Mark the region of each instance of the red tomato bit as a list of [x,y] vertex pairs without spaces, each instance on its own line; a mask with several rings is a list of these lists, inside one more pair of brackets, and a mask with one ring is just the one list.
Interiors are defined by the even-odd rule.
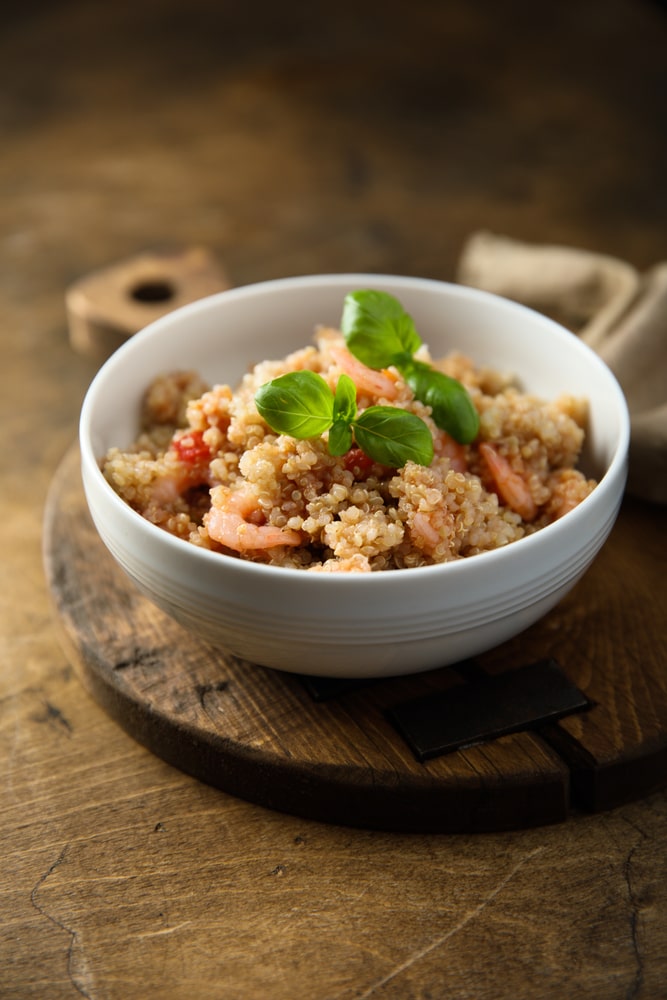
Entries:
[[373,467],[376,463],[357,446],[353,446],[344,456],[344,463],[346,470],[351,472],[356,476],[362,478],[367,477]]
[[211,452],[208,446],[203,439],[203,431],[186,431],[179,436],[175,436],[172,442],[172,446],[182,462],[189,465],[208,464],[211,458]]

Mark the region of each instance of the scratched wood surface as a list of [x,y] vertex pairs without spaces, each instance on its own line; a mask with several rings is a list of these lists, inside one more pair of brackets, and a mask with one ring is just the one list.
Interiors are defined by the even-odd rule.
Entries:
[[[664,574],[667,528],[659,509],[627,501],[614,531],[596,565],[557,608],[520,636],[475,659],[475,671],[499,675],[551,656],[590,704],[586,710],[420,763],[385,713],[412,700],[454,691],[472,665],[382,681],[317,702],[297,677],[263,669],[199,642],[139,594],[103,547],[88,513],[79,473],[79,450],[73,445],[54,476],[45,508],[44,557],[48,583],[70,657],[88,691],[132,737],[172,764],[210,784],[254,802],[305,817],[370,828],[411,832],[478,832],[520,828],[565,820],[575,808],[599,811],[667,786],[667,587]],[[628,543],[634,547],[635,584],[628,590],[625,557]]]
[[[14,999],[156,1000],[162,998],[265,1000],[423,1000],[429,998],[659,998],[667,996],[667,795],[662,791],[597,815],[579,814],[556,826],[479,836],[378,833],[294,818],[232,797],[192,779],[139,746],[87,694],[60,643],[42,567],[42,513],[49,485],[76,433],[79,405],[95,367],[69,345],[63,291],[80,276],[159,244],[209,246],[225,264],[233,284],[290,274],[329,270],[382,270],[451,278],[466,235],[479,226],[527,240],[563,242],[621,256],[642,269],[667,258],[664,112],[666,21],[663,5],[645,0],[597,0],[585,5],[429,3],[340,3],[324,16],[312,7],[138,0],[134,5],[30,1],[3,10],[0,37],[0,338],[1,587],[0,754],[0,997]],[[629,537],[619,588],[644,586]]]

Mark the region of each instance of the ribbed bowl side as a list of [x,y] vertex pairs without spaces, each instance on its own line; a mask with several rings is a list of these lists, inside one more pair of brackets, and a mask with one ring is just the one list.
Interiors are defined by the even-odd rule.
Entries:
[[[522,631],[553,607],[575,584],[593,560],[613,527],[618,505],[598,511],[592,495],[586,518],[595,529],[584,533],[585,543],[579,547],[550,543],[538,533],[495,554],[472,557],[466,565],[466,575],[485,564],[490,571],[478,574],[485,587],[448,587],[447,575],[411,570],[388,574],[384,591],[392,591],[390,576],[404,578],[395,582],[402,587],[408,573],[414,581],[414,600],[402,608],[394,601],[394,614],[376,614],[376,601],[363,601],[363,591],[379,581],[366,575],[349,581],[359,597],[351,603],[334,599],[339,586],[328,587],[330,599],[317,604],[294,601],[292,605],[276,601],[275,588],[256,587],[254,602],[235,588],[237,564],[234,559],[227,585],[221,586],[224,574],[214,573],[213,582],[196,572],[198,554],[187,543],[169,539],[171,549],[166,559],[163,533],[156,528],[147,534],[144,522],[128,508],[122,511],[126,531],[122,531],[106,509],[107,503],[116,508],[116,498],[99,491],[96,483],[86,492],[96,526],[104,545],[142,593],[196,636],[248,660],[288,670],[356,676],[401,672],[407,656],[411,670],[426,669],[481,652]],[[297,584],[305,575],[296,570],[287,572]],[[242,566],[252,577],[256,567]],[[428,593],[426,607],[418,599]],[[228,557],[214,556],[213,562]]]

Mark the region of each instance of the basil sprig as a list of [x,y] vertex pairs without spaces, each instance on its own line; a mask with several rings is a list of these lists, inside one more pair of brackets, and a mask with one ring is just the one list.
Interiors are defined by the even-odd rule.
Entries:
[[397,367],[410,361],[422,342],[409,315],[405,313],[399,301],[389,294],[371,290],[351,292],[344,300],[341,328],[349,351],[368,367],[376,369],[386,368],[392,365]]
[[334,396],[328,384],[320,377],[313,378],[314,373],[305,370],[292,372],[279,377],[260,387],[255,396],[255,403],[260,414],[271,428],[279,433],[287,434],[295,438],[304,439],[320,436],[330,427],[334,419]]
[[322,376],[312,371],[305,370],[285,374],[261,386],[255,394],[255,402],[259,413],[274,431],[300,439],[316,437],[329,430],[329,452],[339,456],[347,452],[354,442],[374,461],[393,468],[400,468],[410,460],[423,465],[431,465],[434,453],[431,433],[425,423],[414,414],[396,407],[372,406],[357,414],[355,384],[349,376],[341,374],[334,393]]
[[372,290],[359,290],[345,296],[341,325],[341,329],[350,352],[369,368],[380,369],[394,366],[402,375],[417,399],[431,407],[434,422],[460,443],[467,444],[474,440],[479,430],[479,416],[470,396],[461,383],[413,357],[422,342],[411,317],[405,312],[399,301],[388,293]]
[[[434,454],[432,435],[424,421],[408,411],[389,406],[371,406],[358,415],[355,384],[347,374],[341,374],[334,393],[321,375],[304,369],[282,375],[260,387],[254,396],[258,411],[273,431],[300,439],[313,438],[329,432],[328,444],[331,455],[344,455],[355,442],[375,462],[399,469],[409,460],[429,466]],[[395,366],[418,399],[430,407],[434,422],[460,443],[471,443],[479,432],[479,416],[467,391],[461,383],[414,357],[422,342],[412,320],[397,299],[387,293],[371,290],[359,290],[345,296],[341,327],[349,351],[368,368],[380,369]]]

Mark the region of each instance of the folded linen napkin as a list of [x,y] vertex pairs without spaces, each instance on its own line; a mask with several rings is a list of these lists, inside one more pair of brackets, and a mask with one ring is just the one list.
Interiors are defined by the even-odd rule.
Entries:
[[631,435],[628,492],[653,502],[667,503],[667,261],[642,274],[620,259],[579,249],[552,245],[533,245],[483,231],[472,234],[465,244],[459,262],[457,279],[460,283],[497,293],[547,314],[575,332],[600,355],[615,374],[626,396],[631,418]]

